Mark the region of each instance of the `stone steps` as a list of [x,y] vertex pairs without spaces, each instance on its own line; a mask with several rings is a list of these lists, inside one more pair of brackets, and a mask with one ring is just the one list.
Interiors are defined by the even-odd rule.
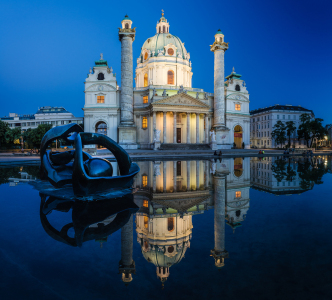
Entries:
[[167,143],[169,144],[161,144],[160,149],[161,150],[211,150],[211,149],[208,144],[193,144],[177,143],[171,144]]

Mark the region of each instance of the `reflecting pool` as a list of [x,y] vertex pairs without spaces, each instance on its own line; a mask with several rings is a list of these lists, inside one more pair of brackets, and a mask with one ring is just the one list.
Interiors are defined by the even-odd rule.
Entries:
[[[96,201],[82,201],[49,194],[47,190],[36,189],[40,183],[38,166],[18,166],[0,169],[0,218],[1,222],[0,241],[0,299],[236,299],[332,299],[332,293],[332,204],[331,189],[332,181],[331,168],[332,156],[323,156],[310,159],[300,157],[232,158],[211,160],[165,161],[161,160],[137,161],[141,171],[134,177],[133,188],[113,197]],[[117,164],[112,162],[113,170],[117,173]]]

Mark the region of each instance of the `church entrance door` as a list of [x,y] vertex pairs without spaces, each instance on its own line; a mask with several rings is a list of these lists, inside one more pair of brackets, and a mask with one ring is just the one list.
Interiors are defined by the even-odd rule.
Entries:
[[177,143],[181,143],[181,128],[177,128]]
[[242,139],[243,132],[242,127],[240,125],[236,125],[238,126],[235,126],[234,131],[234,142],[236,146],[237,149],[241,149],[242,147],[243,137]]

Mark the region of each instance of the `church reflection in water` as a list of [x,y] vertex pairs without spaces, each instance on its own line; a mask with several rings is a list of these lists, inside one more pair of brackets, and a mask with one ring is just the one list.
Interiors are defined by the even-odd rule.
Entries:
[[140,245],[145,259],[156,266],[156,275],[163,284],[170,275],[171,266],[180,262],[188,250],[193,233],[193,215],[201,214],[210,209],[214,209],[214,244],[210,254],[214,258],[216,267],[220,268],[224,266],[228,253],[225,247],[225,223],[234,229],[240,226],[246,215],[249,208],[250,173],[249,169],[250,158],[234,158],[229,159],[204,161],[168,161],[138,162],[141,171],[135,179],[134,185],[138,190],[134,195],[134,200],[140,209],[136,214],[136,223],[137,241]]

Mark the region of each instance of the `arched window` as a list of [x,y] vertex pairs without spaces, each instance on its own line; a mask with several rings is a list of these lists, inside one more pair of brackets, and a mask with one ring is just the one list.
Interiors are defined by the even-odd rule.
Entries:
[[148,200],[143,200],[143,207],[148,207]]
[[168,218],[168,226],[167,224],[168,228],[168,232],[169,230],[170,232],[174,230],[174,217],[170,217],[172,218]]
[[148,224],[149,218],[146,216],[144,216],[144,227],[147,228],[148,228]]
[[240,198],[241,196],[241,191],[237,191],[235,192],[236,198]]
[[237,91],[240,91],[241,90],[240,85],[237,84],[235,87],[236,92]]
[[159,26],[159,33],[161,33],[161,26]]
[[97,133],[107,135],[107,126],[105,122],[100,122],[96,124],[95,131]]
[[148,127],[147,117],[143,117],[142,120],[142,128],[145,129]]
[[147,175],[142,175],[142,185],[143,187],[147,187],[148,179]]
[[147,87],[148,85],[148,75],[146,72],[144,75],[144,87]]
[[174,72],[171,70],[169,70],[167,74],[167,84],[172,84],[173,86],[174,82]]
[[167,52],[169,55],[173,55],[174,54],[174,50],[171,48],[170,47],[167,51]]
[[125,25],[125,29],[129,29],[129,24],[127,22]]
[[166,32],[165,27],[164,25],[163,27],[163,33],[165,33]]
[[144,104],[148,103],[148,96],[143,96],[143,102]]
[[103,73],[99,73],[98,76],[98,80],[104,80],[104,74]]
[[167,27],[167,34],[169,31],[168,32],[169,28]]
[[144,56],[144,60],[147,60],[148,58],[148,53],[146,52]]
[[144,241],[144,248],[147,250],[149,246],[147,241]]

